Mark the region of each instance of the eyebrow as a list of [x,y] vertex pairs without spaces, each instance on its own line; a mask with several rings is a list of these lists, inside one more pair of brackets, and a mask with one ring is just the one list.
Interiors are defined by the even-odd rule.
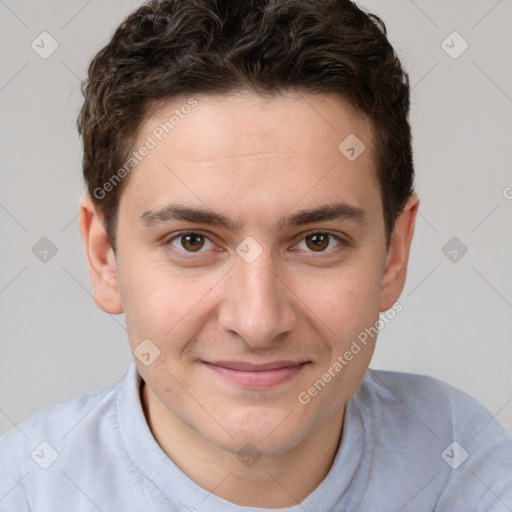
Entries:
[[[220,227],[235,233],[242,231],[243,223],[236,222],[223,214],[211,210],[191,207],[175,204],[170,204],[160,209],[143,211],[139,219],[145,228],[150,228],[173,221],[184,221],[199,224],[205,224]],[[344,220],[363,221],[367,214],[362,208],[344,203],[335,203],[321,206],[317,208],[300,210],[279,220],[276,224],[278,229],[325,221]]]

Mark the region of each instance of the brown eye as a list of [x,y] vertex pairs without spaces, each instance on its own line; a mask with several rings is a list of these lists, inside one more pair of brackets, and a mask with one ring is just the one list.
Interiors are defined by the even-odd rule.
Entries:
[[180,238],[181,242],[181,246],[186,250],[190,252],[194,252],[198,251],[203,247],[205,243],[205,239],[203,235],[196,233],[189,233],[191,234],[182,235]]
[[324,233],[317,233],[315,234],[309,235],[305,237],[306,244],[308,248],[316,252],[320,252],[326,249],[329,245],[330,240],[329,238],[331,235]]
[[165,246],[171,251],[171,256],[179,258],[187,258],[189,259],[205,257],[209,255],[211,256],[213,251],[215,251],[215,245],[209,236],[200,232],[190,231],[185,231],[177,234],[164,241]]

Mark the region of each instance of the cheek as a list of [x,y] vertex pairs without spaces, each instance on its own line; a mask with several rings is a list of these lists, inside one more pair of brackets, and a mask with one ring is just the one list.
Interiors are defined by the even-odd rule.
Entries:
[[316,325],[323,325],[322,333],[329,350],[321,360],[310,381],[299,396],[302,405],[307,402],[309,416],[317,421],[325,420],[340,409],[354,394],[364,378],[375,348],[376,334],[375,326],[379,318],[378,273],[373,274],[367,269],[363,271],[340,273],[339,279],[326,280],[322,294],[312,295],[316,297],[308,305],[317,315]]
[[375,269],[379,267],[368,260],[361,259],[359,263],[337,269],[321,279],[309,279],[297,280],[298,294],[316,318],[315,323],[323,326],[326,337],[332,341],[331,346],[340,345],[342,349],[345,344],[367,326],[375,323],[378,319],[380,292],[380,273]]
[[195,276],[190,273],[171,271],[168,266],[153,266],[149,263],[136,265],[132,263],[127,273],[123,273],[120,282],[120,289],[132,351],[143,339],[150,339],[158,346],[163,356],[181,354],[188,341],[197,335],[197,329],[209,312],[209,293],[218,280],[217,276],[207,275]]

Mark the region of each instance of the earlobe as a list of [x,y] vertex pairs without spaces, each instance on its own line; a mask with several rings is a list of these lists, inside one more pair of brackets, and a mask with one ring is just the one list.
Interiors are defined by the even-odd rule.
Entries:
[[416,217],[419,205],[419,199],[414,193],[407,202],[402,212],[396,222],[391,237],[382,282],[382,290],[379,311],[382,312],[390,309],[400,296],[403,290],[406,278],[409,254],[414,232]]
[[80,230],[84,246],[91,280],[94,290],[94,299],[97,306],[104,311],[110,314],[118,314],[123,312],[119,291],[116,260],[102,221],[90,196],[86,194],[80,199],[79,207]]

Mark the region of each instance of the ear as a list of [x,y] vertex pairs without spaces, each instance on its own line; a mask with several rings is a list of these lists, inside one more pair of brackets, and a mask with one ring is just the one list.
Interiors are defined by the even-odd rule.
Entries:
[[405,283],[406,277],[409,254],[414,232],[416,217],[419,205],[419,199],[414,193],[407,202],[402,212],[396,221],[391,237],[387,255],[383,277],[379,311],[382,312],[391,308],[401,295]]
[[109,241],[101,219],[90,196],[86,194],[80,199],[79,206],[80,231],[84,244],[90,277],[94,290],[94,299],[97,306],[104,311],[110,314],[118,314],[123,312],[118,285],[117,266],[114,253]]

